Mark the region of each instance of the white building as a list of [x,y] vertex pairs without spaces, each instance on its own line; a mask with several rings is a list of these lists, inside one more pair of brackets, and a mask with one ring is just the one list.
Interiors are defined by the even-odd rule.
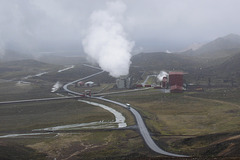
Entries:
[[84,84],[86,87],[90,87],[94,86],[94,82],[90,81],[89,81]]

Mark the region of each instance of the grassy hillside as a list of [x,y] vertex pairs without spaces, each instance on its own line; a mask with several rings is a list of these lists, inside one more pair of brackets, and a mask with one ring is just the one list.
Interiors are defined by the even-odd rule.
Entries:
[[[129,103],[139,111],[143,116],[144,120],[154,139],[158,144],[160,146],[167,150],[177,153],[183,153],[198,156],[240,156],[238,150],[240,143],[239,131],[240,120],[239,116],[240,110],[239,93],[239,89],[226,91],[213,89],[202,93],[164,94],[157,90],[152,90],[128,94],[114,95],[108,97],[124,103]],[[231,99],[235,99],[235,101],[231,101]]]
[[[240,74],[239,70],[240,64],[240,53],[232,55],[227,57],[215,59],[198,58],[193,56],[186,56],[179,54],[157,53],[142,53],[132,57],[132,67],[137,67],[142,70],[137,72],[140,72],[144,71],[151,72],[151,75],[155,71],[157,75],[161,70],[178,70],[183,71],[189,73],[184,77],[188,83],[193,83],[205,85],[209,85],[207,84],[210,77],[212,85],[230,85],[232,79],[237,86],[240,81]],[[136,74],[137,73],[129,72],[132,74]],[[224,82],[227,81],[227,83]]]
[[[6,159],[10,160],[19,159],[66,159],[97,159],[101,158],[118,159],[122,157],[128,157],[155,156],[145,145],[139,133],[133,130],[118,130],[102,129],[100,127],[97,129],[87,129],[82,128],[68,131],[66,130],[50,132],[46,135],[38,135],[32,136],[0,139],[0,159]],[[3,124],[0,130],[0,135],[3,135],[17,133],[31,133],[32,129],[37,129],[62,125],[74,124],[99,121],[110,122],[114,120],[113,114],[99,107],[94,106],[76,101],[77,100],[62,100],[64,101],[37,102],[23,104],[5,105],[1,105],[0,112],[0,119]],[[128,110],[122,108],[116,105],[104,103],[123,113],[126,119],[128,125],[135,125],[135,120]]]
[[226,83],[232,83],[236,85],[239,85],[240,81],[240,70],[239,72],[240,64],[240,53],[227,57],[223,59],[224,58],[219,59],[218,63],[212,63],[212,65],[203,67],[202,70],[197,71],[193,74],[197,75],[196,74],[200,75],[206,79],[208,77],[209,77],[213,80],[218,80],[219,82]]
[[46,155],[41,153],[37,153],[34,149],[15,143],[3,142],[4,141],[0,142],[0,159],[3,160],[17,160],[15,159],[22,160],[30,159],[39,160],[46,160]]
[[206,44],[202,46],[198,49],[194,51],[184,53],[187,55],[190,55],[207,58],[215,59],[223,57],[227,57],[235,54],[239,52],[240,50],[240,36],[235,34],[231,34],[224,37],[217,38],[217,39]]
[[196,59],[193,57],[189,56],[185,56],[177,54],[172,54],[160,52],[157,52],[153,53],[143,53],[133,56],[131,60],[132,60],[132,66],[138,66],[142,67],[147,70],[153,70],[157,71],[166,70],[184,70],[188,71],[192,70],[200,65],[201,59]]
[[5,62],[1,62],[0,65],[0,78],[5,79],[18,79],[28,75],[34,74],[34,75],[39,73],[57,69],[57,68],[61,67],[59,66],[45,63],[30,59],[26,59],[28,60],[24,60]]
[[213,70],[217,70],[222,73],[226,74],[226,76],[236,75],[240,76],[240,69],[239,71],[240,65],[240,51],[239,53],[232,56],[227,59],[221,64],[217,66],[213,67]]
[[54,55],[43,55],[37,59],[39,60],[39,61],[52,64],[63,65],[73,65],[83,63],[87,63],[87,61],[86,56],[76,56],[70,57],[72,56],[66,57],[68,56]]
[[99,107],[94,106],[79,102],[75,100],[64,100],[60,101],[38,102],[21,104],[7,105],[1,105],[0,112],[0,117],[2,124],[0,130],[0,134],[7,133],[20,133],[18,132],[28,133],[35,129],[39,129],[43,128],[59,126],[63,125],[83,123],[94,122],[98,122],[102,120],[106,121],[110,121],[114,120],[114,115],[111,113]]

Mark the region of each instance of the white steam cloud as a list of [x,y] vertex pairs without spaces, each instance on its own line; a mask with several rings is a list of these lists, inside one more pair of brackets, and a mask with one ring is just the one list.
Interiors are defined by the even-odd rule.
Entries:
[[61,86],[62,88],[62,85],[58,80],[53,86],[51,92],[56,92]]
[[162,81],[163,79],[163,77],[167,77],[168,75],[168,73],[164,71],[160,71],[160,72],[157,77],[159,81]]
[[129,67],[131,63],[130,59],[132,58],[130,53],[134,45],[134,42],[129,41],[120,22],[123,20],[123,15],[126,9],[126,5],[121,1],[115,1],[107,3],[107,8],[104,10],[99,10],[92,13],[90,18],[91,24],[90,29],[89,27],[88,33],[82,42],[84,50],[94,61],[96,61],[103,70],[109,72],[110,75],[114,77],[118,77],[122,75],[127,75],[129,72]]

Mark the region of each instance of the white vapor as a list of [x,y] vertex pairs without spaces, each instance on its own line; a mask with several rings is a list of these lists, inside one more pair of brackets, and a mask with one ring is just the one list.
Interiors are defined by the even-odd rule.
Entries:
[[61,86],[62,88],[62,85],[58,80],[53,86],[51,92],[56,92]]
[[157,77],[159,81],[162,81],[163,79],[163,77],[167,77],[168,75],[168,73],[164,71],[160,71],[160,72]]
[[132,58],[130,53],[134,45],[134,42],[129,41],[120,22],[123,20],[123,15],[126,9],[126,5],[121,1],[113,1],[107,3],[107,8],[104,10],[99,10],[92,13],[90,19],[91,23],[90,27],[86,36],[82,42],[85,53],[87,53],[90,58],[94,59],[99,65],[103,70],[109,72],[110,75],[114,77],[118,77],[122,75],[127,75],[129,72],[129,67],[131,63],[130,59]]

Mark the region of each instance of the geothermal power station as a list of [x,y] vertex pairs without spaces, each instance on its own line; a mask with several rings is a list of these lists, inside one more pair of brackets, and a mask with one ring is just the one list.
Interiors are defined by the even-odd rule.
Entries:
[[[158,75],[151,75],[146,78],[145,82],[141,83],[137,83],[136,85],[132,84],[132,80],[131,77],[126,76],[122,76],[116,80],[116,85],[118,89],[123,89],[136,88],[149,87],[153,87],[156,89],[164,89],[165,92],[178,93],[184,92],[182,91],[184,90],[183,83],[183,76],[187,73],[181,72],[171,71],[167,73],[165,71],[165,74],[159,77]],[[146,83],[150,77],[155,77],[155,79],[157,79],[155,83],[152,84]]]

